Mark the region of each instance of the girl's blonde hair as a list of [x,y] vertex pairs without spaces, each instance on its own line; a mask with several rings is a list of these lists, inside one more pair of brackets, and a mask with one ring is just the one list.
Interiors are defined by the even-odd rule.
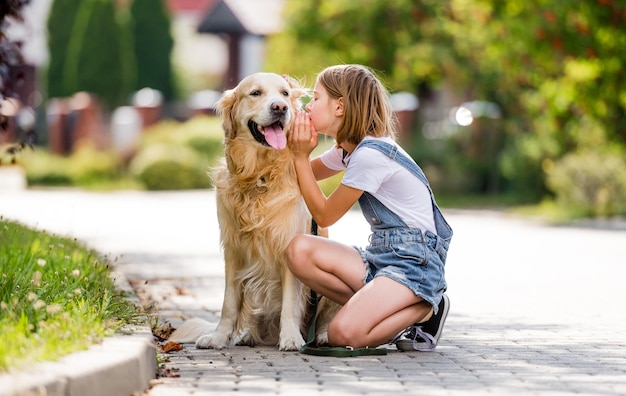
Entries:
[[338,130],[336,138],[336,143],[347,142],[357,145],[366,136],[378,137],[389,136],[395,139],[395,131],[396,119],[391,107],[388,91],[370,69],[361,65],[337,65],[326,68],[318,75],[317,80],[327,91],[330,97],[334,99],[343,98],[344,112],[343,118]]

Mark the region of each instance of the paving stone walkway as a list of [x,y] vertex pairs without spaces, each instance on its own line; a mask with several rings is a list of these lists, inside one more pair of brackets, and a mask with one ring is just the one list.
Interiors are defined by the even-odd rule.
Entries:
[[[182,351],[160,354],[160,375],[146,395],[155,396],[192,395],[388,395],[393,394],[438,395],[527,394],[548,395],[626,395],[626,238],[626,227],[622,221],[591,222],[575,227],[554,227],[497,212],[443,210],[455,231],[446,267],[451,309],[439,348],[433,353],[403,353],[392,349],[387,356],[348,358],[317,357],[279,351],[271,347],[235,347],[224,351],[198,350],[187,344]],[[71,190],[31,190],[0,194],[0,214],[48,230],[77,237],[100,251],[118,258],[118,267],[133,284],[138,295],[157,310],[159,322],[177,326],[189,317],[199,317],[217,323],[223,296],[223,260],[219,245],[214,191],[166,193],[121,192],[111,193],[89,193]],[[368,234],[367,225],[356,210],[330,229],[331,237],[352,244],[364,245]]]

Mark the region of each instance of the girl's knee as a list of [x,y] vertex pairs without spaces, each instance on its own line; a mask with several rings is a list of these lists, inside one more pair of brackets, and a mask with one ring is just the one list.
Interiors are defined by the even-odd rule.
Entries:
[[343,322],[335,319],[328,325],[328,339],[330,344],[334,346],[341,346],[362,347],[363,337],[362,330],[355,326],[350,322]]
[[300,269],[304,267],[306,263],[304,260],[309,256],[307,252],[308,250],[308,243],[306,239],[306,236],[302,234],[298,234],[291,240],[287,247],[286,253],[287,255],[287,263],[290,271],[296,274],[300,273]]

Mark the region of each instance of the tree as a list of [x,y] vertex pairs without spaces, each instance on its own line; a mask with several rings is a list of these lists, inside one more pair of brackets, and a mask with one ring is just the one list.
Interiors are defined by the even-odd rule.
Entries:
[[110,109],[126,102],[128,92],[124,92],[125,79],[123,62],[127,59],[122,52],[121,37],[121,30],[116,20],[116,11],[114,2],[110,0],[83,0],[79,6],[68,47],[63,77],[64,83],[70,92],[86,91],[95,95]]
[[[544,176],[553,164],[571,152],[592,149],[597,152],[626,149],[626,108],[624,70],[626,55],[621,49],[626,45],[626,32],[622,29],[626,18],[626,4],[611,0],[600,0],[581,3],[571,1],[557,2],[537,0],[531,2],[495,1],[456,1],[455,23],[465,29],[458,29],[454,38],[455,48],[462,53],[467,65],[474,70],[472,87],[477,93],[497,101],[505,111],[505,129],[509,144],[503,156],[502,172],[520,190],[534,185],[536,197],[545,192]],[[467,33],[480,31],[487,32],[481,40]],[[481,18],[476,18],[476,4],[481,6]],[[461,52],[461,42],[467,49]]]
[[[22,21],[22,15],[23,7],[30,3],[30,0],[4,0],[0,6],[0,111],[2,106],[1,102],[8,98],[23,99],[18,97],[15,87],[23,81],[24,76],[16,75],[12,72],[12,68],[22,64],[22,57],[20,43],[14,42],[5,35],[6,24],[8,19],[12,19],[18,21]],[[27,146],[33,146],[36,139],[35,131],[32,128],[25,131],[25,139],[20,142],[11,142],[0,150],[0,166],[7,158],[9,163],[15,162],[15,156]],[[3,114],[0,114],[0,134],[6,133],[9,126],[9,118]]]
[[[280,45],[269,45],[269,65],[285,72],[296,75],[309,75],[328,65],[339,63],[358,63],[367,65],[382,74],[392,90],[407,90],[416,92],[426,83],[434,85],[441,81],[443,70],[438,66],[446,63],[451,51],[450,38],[440,26],[442,18],[446,18],[447,2],[402,0],[391,2],[384,0],[372,0],[357,2],[350,0],[309,0],[287,3],[284,20],[288,21],[285,32],[271,39]],[[287,51],[295,56],[285,56]],[[291,46],[286,52],[284,45]]]
[[81,0],[53,0],[47,21],[49,60],[47,68],[47,77],[46,81],[48,97],[67,97],[74,93],[69,88],[65,83],[63,76],[67,58],[68,44],[71,40],[74,24]]
[[16,66],[22,63],[22,57],[20,43],[14,41],[5,35],[5,31],[9,18],[19,22],[23,19],[22,14],[23,7],[28,4],[31,0],[5,0],[0,7],[0,93],[0,101],[6,98],[11,98],[16,96],[15,87],[16,81],[12,81],[10,72],[12,66]]
[[172,99],[175,95],[174,83],[171,59],[171,55],[174,43],[170,30],[170,19],[164,4],[162,0],[133,0],[130,7],[130,11],[132,23],[132,36],[134,53],[136,61],[136,81],[134,86],[136,90],[148,87],[161,91],[166,100]]
[[[400,0],[392,2],[381,0],[354,1],[346,0],[303,0],[289,3],[285,20],[289,22],[284,33],[272,39],[278,45],[270,46],[269,66],[290,74],[309,75],[328,65],[338,63],[364,63],[380,72],[392,90],[408,90],[421,95],[445,85],[459,102],[477,99],[498,103],[503,115],[500,131],[504,143],[496,165],[511,191],[537,199],[547,192],[544,179],[552,164],[571,152],[584,149],[626,151],[626,42],[626,4],[618,0],[564,1],[533,0],[524,2],[513,0]],[[455,149],[437,157],[438,164],[445,167],[465,155],[464,146],[460,145]]]

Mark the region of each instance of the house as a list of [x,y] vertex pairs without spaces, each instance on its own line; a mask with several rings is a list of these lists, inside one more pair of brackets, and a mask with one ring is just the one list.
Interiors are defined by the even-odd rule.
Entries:
[[[205,66],[209,74],[218,72],[223,76],[220,89],[232,88],[244,76],[262,70],[265,53],[265,37],[281,30],[283,26],[281,15],[286,0],[167,0],[172,13],[176,50],[175,58],[181,62]],[[183,50],[186,46],[190,50]],[[192,34],[193,28],[196,34]]]

